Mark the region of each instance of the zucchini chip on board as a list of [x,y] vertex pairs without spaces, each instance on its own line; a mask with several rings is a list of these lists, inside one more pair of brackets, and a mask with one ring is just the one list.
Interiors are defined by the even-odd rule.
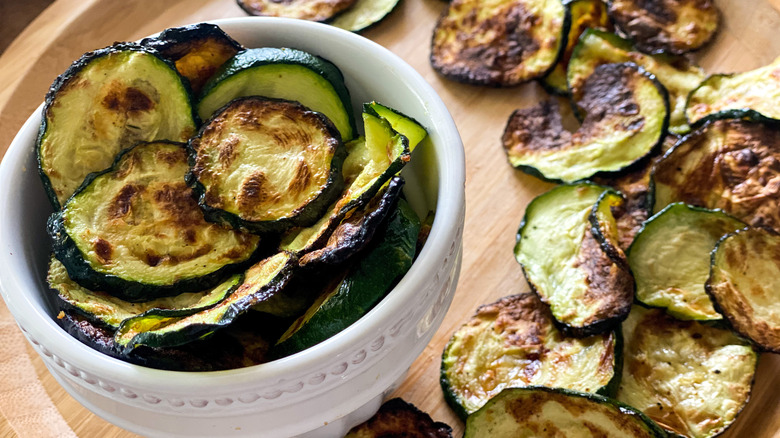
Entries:
[[753,226],[765,226],[780,230],[780,193],[776,188],[780,180],[780,169],[777,164],[780,159],[780,129],[771,125],[741,120],[717,120],[706,124],[696,131],[685,137],[656,164],[650,181],[654,188],[654,211],[658,212],[670,203],[680,202],[711,209],[720,209]]
[[635,47],[646,53],[661,53],[682,54],[701,48],[710,41],[717,31],[720,19],[720,14],[713,0],[609,0],[608,4],[610,16],[620,30],[634,41]]
[[137,302],[188,292],[201,291],[219,284],[229,273],[248,263],[260,248],[260,237],[228,229],[206,221],[184,179],[189,169],[186,149],[183,144],[162,142],[139,144],[120,156],[113,167],[99,174],[93,174],[63,208],[49,217],[48,230],[53,240],[53,252],[66,268],[71,279],[86,289],[105,292],[123,300]]
[[455,332],[443,352],[440,379],[445,399],[457,414],[464,420],[505,388],[533,386],[559,387],[585,392],[614,395],[621,375],[622,355],[619,332],[610,332],[585,338],[566,338],[555,326],[549,310],[533,292],[503,298],[494,303],[480,306],[473,317]]
[[118,43],[109,47],[84,54],[54,81],[46,96],[42,122],[36,146],[40,174],[48,196],[56,210],[80,187],[88,174],[106,169],[113,163],[117,154],[139,142],[160,140],[185,141],[195,132],[197,122],[192,105],[189,87],[172,65],[156,51],[133,43]]
[[330,25],[353,32],[359,32],[368,28],[378,23],[391,13],[400,2],[400,0],[357,0],[354,5],[328,22]]
[[737,231],[721,239],[712,254],[711,269],[706,285],[706,291],[712,299],[716,310],[721,313],[736,331],[752,341],[762,350],[780,354],[780,314],[777,310],[780,299],[780,237],[776,231],[760,228],[749,228]]
[[356,4],[357,0],[243,0],[237,0],[238,5],[249,15],[262,16],[283,17],[301,19],[313,21],[325,21],[348,9]]
[[583,337],[611,330],[627,316],[633,300],[634,284],[624,253],[618,248],[615,224],[611,212],[621,200],[619,194],[608,188],[589,183],[558,186],[534,199],[528,206],[519,229],[514,253],[530,286],[551,309],[552,314],[564,334]]
[[719,320],[723,317],[713,309],[711,300],[703,288],[710,272],[710,254],[721,237],[747,226],[742,222],[720,211],[689,206],[683,203],[675,203],[668,206],[648,220],[643,226],[630,248],[628,255],[628,261],[636,283],[636,299],[645,305],[665,308],[670,315],[683,320]]
[[661,309],[646,309],[636,305],[623,325],[625,348],[623,375],[617,399],[638,409],[673,434],[690,438],[707,438],[716,436],[728,428],[748,401],[759,356],[749,344],[728,330],[692,321],[681,321],[666,315]]
[[502,86],[513,86],[545,75],[553,68],[563,52],[570,21],[569,13],[560,0],[453,0],[438,21],[433,34],[430,60],[433,68],[446,77],[457,81],[479,85]]
[[452,438],[452,428],[447,424],[440,422],[434,422],[428,414],[421,411],[411,404],[399,398],[393,398],[384,403],[373,417],[361,424],[352,428],[344,438],[385,438],[394,437],[417,438]]
[[748,72],[733,74],[718,74],[707,77],[688,97],[685,112],[688,122],[692,125],[699,125],[708,120],[728,118],[748,118],[761,121],[775,121],[780,120],[780,110],[777,105],[780,95],[780,56],[770,64]]
[[245,97],[234,100],[220,110],[200,130],[199,134],[190,141],[192,171],[187,178],[198,197],[198,202],[209,220],[258,233],[281,231],[294,226],[308,226],[316,222],[328,205],[334,201],[343,188],[342,167],[346,152],[337,130],[327,118],[295,102],[255,97]]
[[586,115],[576,133],[572,134],[563,127],[557,104],[553,99],[534,108],[515,111],[509,119],[502,140],[510,164],[530,174],[552,181],[572,182],[588,178],[600,172],[617,172],[648,156],[665,137],[669,117],[667,92],[653,77],[635,64],[624,63],[620,64],[607,64],[597,67],[583,85],[581,98],[576,104]]
[[530,387],[526,388],[507,388],[491,400],[483,407],[467,418],[464,438],[516,438],[520,437],[547,438],[591,436],[609,438],[666,438],[667,434],[655,423],[636,409],[612,399],[597,395],[558,388]]

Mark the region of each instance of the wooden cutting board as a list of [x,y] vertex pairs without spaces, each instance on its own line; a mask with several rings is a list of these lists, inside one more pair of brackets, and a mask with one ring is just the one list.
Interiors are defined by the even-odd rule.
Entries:
[[[508,89],[490,89],[459,84],[443,78],[431,69],[428,58],[432,30],[446,3],[440,0],[404,0],[395,12],[379,25],[365,32],[364,36],[385,46],[406,60],[436,89],[451,112],[462,136],[466,151],[467,175],[466,195],[467,206],[462,275],[451,309],[429,346],[412,366],[406,381],[395,394],[430,413],[433,419],[451,424],[457,437],[462,435],[463,425],[444,403],[438,383],[440,354],[451,333],[470,316],[478,306],[508,295],[527,291],[527,286],[512,253],[515,234],[527,202],[552,186],[512,169],[507,163],[499,141],[507,119],[514,109],[530,106],[546,95],[535,83]],[[134,40],[162,29],[211,19],[246,16],[233,0],[57,0],[25,30],[0,59],[0,154],[4,153],[15,133],[29,115],[40,103],[51,81],[84,52],[109,45],[115,41]],[[724,13],[724,24],[715,42],[696,57],[708,73],[748,70],[767,64],[780,54],[780,12],[780,0],[716,0]],[[751,402],[725,437],[780,438],[780,355],[762,355]],[[125,437],[133,435],[107,423],[86,410],[60,388],[30,348],[21,348],[20,354],[30,355],[28,366],[34,369],[44,393],[50,397],[63,419],[78,436]],[[25,435],[24,431],[4,418],[0,418],[2,436]]]

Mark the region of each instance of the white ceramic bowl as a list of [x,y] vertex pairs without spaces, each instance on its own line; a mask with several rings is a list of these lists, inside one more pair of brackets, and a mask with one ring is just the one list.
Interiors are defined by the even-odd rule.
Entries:
[[72,396],[101,417],[128,430],[147,436],[191,436],[337,437],[375,413],[384,397],[398,386],[414,359],[422,352],[446,313],[453,296],[459,271],[463,224],[465,167],[463,147],[453,120],[439,97],[414,69],[388,50],[360,36],[317,23],[273,18],[241,18],[213,21],[246,47],[294,47],[328,58],[343,71],[357,112],[365,101],[376,100],[412,116],[429,129],[430,144],[421,144],[404,174],[407,180],[406,195],[421,215],[433,208],[437,213],[429,239],[412,268],[389,295],[361,320],[324,342],[298,354],[263,365],[228,371],[193,373],[165,371],[133,365],[100,354],[71,337],[55,323],[54,295],[44,283],[50,244],[44,225],[51,211],[38,175],[34,149],[41,109],[30,117],[17,135],[0,165],[0,211],[4,212],[0,227],[0,292],[20,327],[53,375]]

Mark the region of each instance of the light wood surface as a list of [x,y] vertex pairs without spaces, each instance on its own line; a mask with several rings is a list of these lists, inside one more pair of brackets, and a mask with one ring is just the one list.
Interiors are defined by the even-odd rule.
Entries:
[[[462,85],[440,77],[431,68],[428,61],[431,34],[437,18],[447,3],[440,0],[404,0],[397,10],[384,22],[363,35],[387,47],[407,61],[438,91],[454,117],[466,148],[467,178],[466,192],[467,208],[462,274],[451,309],[431,343],[413,365],[405,382],[396,394],[431,414],[434,419],[452,425],[456,437],[461,436],[463,427],[443,401],[438,381],[440,353],[453,331],[468,318],[479,305],[528,290],[521,271],[512,254],[515,233],[528,200],[552,186],[514,170],[508,164],[499,143],[507,118],[515,108],[530,106],[546,95],[535,83],[509,89],[492,89]],[[31,23],[0,58],[0,154],[4,153],[21,124],[40,103],[53,79],[84,52],[109,45],[115,41],[133,40],[166,28],[210,19],[245,16],[233,0],[57,0]],[[724,25],[715,42],[696,57],[708,72],[745,71],[768,63],[780,54],[780,13],[780,0],[717,0],[724,12]],[[780,356],[762,355],[751,402],[725,437],[780,438]],[[127,437],[133,435],[107,423],[82,407],[56,383],[29,346],[25,351],[43,387],[66,423],[80,437]],[[7,418],[0,417],[0,436],[30,436]],[[9,318],[6,310],[0,317]]]

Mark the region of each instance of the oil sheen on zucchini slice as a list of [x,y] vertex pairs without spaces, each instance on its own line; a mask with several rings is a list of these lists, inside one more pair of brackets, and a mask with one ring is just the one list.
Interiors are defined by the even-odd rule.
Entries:
[[262,16],[283,17],[301,19],[313,21],[325,21],[346,10],[356,4],[356,0],[246,0],[237,0],[238,5],[249,15]]
[[711,209],[720,209],[753,226],[766,226],[780,230],[780,192],[776,189],[780,176],[780,168],[777,164],[780,159],[780,129],[770,125],[740,120],[718,120],[706,124],[683,139],[656,164],[652,176],[655,196],[654,211],[658,212],[670,203],[680,202]]
[[433,68],[443,75],[457,81],[474,84],[496,86],[512,86],[546,75],[554,66],[563,52],[570,23],[569,13],[560,0],[497,0],[488,2],[480,0],[452,0],[434,28],[430,60]]
[[464,420],[505,388],[533,386],[562,387],[578,391],[614,395],[619,382],[622,357],[617,332],[609,332],[585,338],[566,337],[556,328],[549,310],[533,292],[503,298],[494,303],[480,306],[473,317],[455,332],[443,352],[440,379],[445,398],[456,413]]
[[723,118],[740,118],[747,117],[752,119],[773,121],[780,120],[780,111],[776,103],[780,97],[780,56],[770,64],[748,72],[733,74],[720,74],[709,76],[695,89],[689,94],[685,114],[690,124],[698,125],[708,120]]
[[667,55],[648,55],[635,51],[631,42],[611,33],[594,29],[588,29],[583,33],[572,55],[567,72],[567,80],[574,100],[579,101],[583,93],[583,85],[587,79],[600,64],[611,63],[634,62],[655,76],[668,92],[670,105],[670,114],[669,131],[678,134],[684,134],[690,130],[685,117],[686,100],[689,92],[698,86],[705,77],[704,71],[684,58]]
[[256,236],[225,228],[206,221],[184,179],[189,169],[187,151],[184,144],[161,142],[139,144],[122,155],[113,167],[102,173],[93,175],[62,209],[49,219],[49,233],[53,239],[53,252],[66,268],[71,279],[89,290],[102,291],[127,301],[138,302],[181,293],[201,291],[219,284],[231,272],[249,261],[259,247],[260,239]]
[[627,316],[633,299],[633,280],[622,252],[617,245],[616,236],[604,235],[603,231],[613,230],[604,215],[611,215],[610,209],[599,208],[602,201],[611,208],[615,199],[621,196],[608,188],[589,183],[561,185],[535,198],[528,206],[518,232],[514,253],[530,286],[550,308],[553,316],[565,334],[581,337],[609,331]]
[[198,196],[207,219],[228,224],[233,227],[261,233],[287,229],[291,227],[312,225],[340,193],[343,186],[342,167],[346,152],[337,130],[325,117],[297,103],[253,96],[235,99],[216,113],[190,142],[192,170],[189,180]]
[[712,39],[719,26],[720,14],[713,0],[667,0],[655,1],[633,0],[609,0],[609,13],[616,26],[634,42],[637,48],[646,53],[662,53],[681,54],[701,48]]
[[256,48],[243,50],[224,64],[215,75],[204,87],[198,103],[198,112],[203,120],[210,118],[216,111],[234,99],[243,96],[261,96],[300,102],[303,105],[326,116],[338,129],[344,142],[351,140],[357,135],[350,96],[342,74],[335,65],[324,59],[300,50],[288,48]]
[[636,283],[636,298],[645,305],[664,308],[674,317],[685,320],[718,320],[722,318],[714,309],[704,287],[710,268],[710,255],[720,237],[747,226],[742,222],[720,211],[689,206],[683,203],[674,203],[665,208],[646,222],[630,247],[628,261]]
[[646,309],[636,305],[623,327],[625,347],[623,375],[617,399],[638,409],[661,426],[678,436],[693,438],[707,438],[716,436],[730,426],[749,399],[758,357],[749,344],[728,330],[692,321],[681,321],[667,315],[661,309]]
[[625,168],[650,154],[665,137],[669,117],[666,91],[653,77],[634,64],[625,63],[621,64],[607,64],[597,67],[583,85],[583,94],[577,105],[587,114],[574,135],[564,128],[556,101],[551,100],[529,109],[516,110],[509,119],[503,137],[503,145],[510,164],[533,175],[539,176],[546,180],[572,182],[588,178],[599,172],[614,172]]
[[357,32],[364,30],[379,22],[392,12],[401,0],[357,0],[354,5],[328,22],[330,25],[350,31]]
[[666,433],[656,424],[636,409],[612,399],[597,395],[558,388],[531,387],[527,388],[507,388],[467,419],[464,438],[480,438],[484,437],[509,438],[603,437],[608,438],[667,438]]
[[344,438],[379,438],[398,437],[421,438],[452,438],[452,428],[447,424],[440,422],[434,422],[430,415],[421,411],[411,404],[400,398],[393,398],[382,404],[377,413],[367,421],[351,429]]
[[49,199],[57,210],[76,191],[88,174],[109,168],[119,153],[138,142],[159,140],[186,141],[197,129],[189,87],[171,64],[155,51],[132,43],[118,43],[112,46],[85,54],[55,80],[46,96],[42,122],[36,146],[39,169]]
[[143,345],[150,347],[172,347],[185,344],[205,337],[229,325],[240,315],[281,293],[289,281],[297,263],[297,258],[288,253],[282,252],[260,261],[246,271],[243,283],[232,293],[216,305],[196,313],[184,315],[164,310],[152,310],[136,317],[125,320],[115,334],[114,339],[118,347],[128,351]]
[[762,228],[748,228],[725,236],[717,245],[712,254],[710,275],[706,284],[706,290],[712,299],[716,310],[720,312],[736,331],[752,341],[762,350],[776,353],[780,353],[780,292],[780,235],[773,231]]

